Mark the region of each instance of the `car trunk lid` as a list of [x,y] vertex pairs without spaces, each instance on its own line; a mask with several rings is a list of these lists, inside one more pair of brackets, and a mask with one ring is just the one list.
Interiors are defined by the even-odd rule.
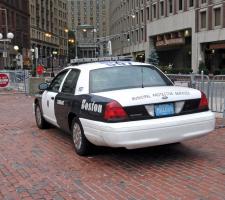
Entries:
[[128,116],[128,120],[140,120],[152,118],[168,117],[173,116],[198,112],[198,108],[201,97],[201,92],[197,90],[190,88],[181,87],[173,86],[165,86],[163,87],[156,87],[136,88],[121,90],[96,93],[97,95],[105,97],[110,99],[115,100],[121,105],[126,112]]
[[115,100],[120,103],[123,107],[136,106],[141,105],[171,102],[186,100],[195,99],[200,99],[201,97],[201,92],[197,90],[191,88],[172,86],[165,86],[161,87],[155,87],[137,88],[127,89],[97,93],[96,94],[100,96],[101,96]]

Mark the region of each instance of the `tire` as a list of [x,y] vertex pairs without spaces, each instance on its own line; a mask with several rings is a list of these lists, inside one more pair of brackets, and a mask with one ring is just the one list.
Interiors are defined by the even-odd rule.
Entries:
[[45,120],[42,114],[41,108],[40,108],[39,104],[35,104],[35,115],[36,123],[39,129],[45,129],[49,127],[49,123]]
[[81,123],[79,119],[75,118],[74,118],[72,122],[71,131],[73,139],[73,141],[76,153],[81,156],[84,156],[90,153],[90,148],[91,150],[92,145],[86,138],[84,134],[83,128]]

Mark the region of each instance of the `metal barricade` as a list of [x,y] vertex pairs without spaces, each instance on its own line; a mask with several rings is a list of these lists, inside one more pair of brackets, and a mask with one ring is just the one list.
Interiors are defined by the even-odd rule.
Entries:
[[193,74],[168,74],[167,76],[173,81],[176,86],[181,86],[194,88],[203,91],[207,96],[207,97],[209,96],[210,82],[209,76],[202,74],[195,74],[191,73]]
[[221,124],[218,126],[223,127],[225,127],[225,75],[218,75],[214,76],[211,82],[210,95],[211,99],[210,103],[210,107],[213,112],[216,112],[218,117],[222,118]]
[[168,77],[173,81],[176,86],[178,86],[191,87],[191,81],[192,83],[191,79],[191,75],[189,74],[167,74]]
[[192,78],[192,88],[198,89],[199,90],[205,93],[208,99],[210,99],[210,89],[211,81],[208,75],[204,75],[203,72],[200,74],[191,74]]
[[2,85],[2,87],[0,87],[0,94],[3,93],[5,93],[7,91],[12,91],[16,92],[23,93],[27,94],[28,92],[28,82],[30,75],[28,70],[0,70],[0,74],[5,77],[2,81],[2,83],[4,82],[6,84],[2,84]]
[[175,85],[180,86],[190,87],[203,91],[206,95],[208,99],[209,104],[209,108],[214,112],[216,113],[217,118],[220,118],[219,122],[220,122],[217,128],[221,127],[225,127],[225,75],[219,75],[215,76],[211,79],[210,80],[209,76],[203,74],[203,72],[200,74],[168,74],[167,76],[173,81]]
[[200,90],[204,92],[209,99],[210,82],[211,83],[209,76],[202,74],[195,74],[191,73],[193,74],[168,74],[167,76],[173,81],[176,86],[181,86],[194,88]]

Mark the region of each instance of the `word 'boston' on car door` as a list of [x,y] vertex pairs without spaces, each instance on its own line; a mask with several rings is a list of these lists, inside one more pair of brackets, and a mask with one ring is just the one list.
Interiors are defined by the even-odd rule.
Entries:
[[74,69],[72,69],[67,76],[62,86],[61,90],[56,97],[55,106],[55,114],[57,121],[57,123],[60,127],[61,128],[67,131],[69,131],[70,126],[68,124],[68,116],[74,105],[72,104],[76,104],[76,100],[75,96],[74,96],[78,78],[80,73],[80,70]]

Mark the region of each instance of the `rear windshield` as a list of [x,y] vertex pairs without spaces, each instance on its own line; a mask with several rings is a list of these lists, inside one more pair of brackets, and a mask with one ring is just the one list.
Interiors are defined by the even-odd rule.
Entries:
[[165,86],[172,85],[171,81],[163,74],[156,68],[151,66],[121,66],[117,67],[113,67],[103,68],[92,70],[90,72],[90,93],[94,93],[99,92],[116,90],[134,88],[144,87],[161,86]]

